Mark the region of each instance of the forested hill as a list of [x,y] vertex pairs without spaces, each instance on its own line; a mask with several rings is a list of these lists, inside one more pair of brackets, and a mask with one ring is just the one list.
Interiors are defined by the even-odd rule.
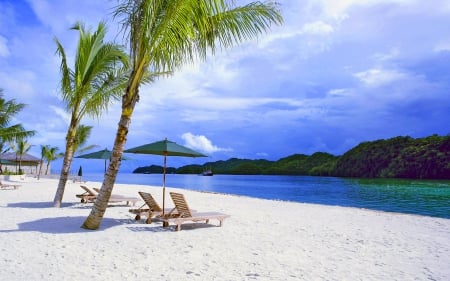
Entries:
[[[341,156],[336,156],[322,152],[318,152],[311,155],[295,154],[275,161],[240,159],[234,158],[224,161],[209,162],[202,165],[189,165],[178,168],[170,168],[171,172],[183,174],[198,174],[208,167],[216,174],[268,175],[305,175],[374,178],[402,178],[425,179],[450,179],[450,136],[440,136],[434,135],[425,138],[397,137],[385,140],[380,140],[369,142],[364,142],[353,148]],[[157,173],[163,169],[159,166],[139,167],[133,172],[140,173]]]

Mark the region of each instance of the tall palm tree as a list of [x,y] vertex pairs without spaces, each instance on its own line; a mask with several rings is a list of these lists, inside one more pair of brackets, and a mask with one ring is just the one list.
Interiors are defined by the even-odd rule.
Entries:
[[59,41],[55,37],[55,42],[57,46],[57,52],[61,58],[61,90],[63,99],[66,104],[67,109],[71,114],[71,119],[66,136],[66,148],[58,186],[53,203],[54,207],[60,207],[64,192],[65,186],[69,176],[69,172],[75,149],[76,141],[76,133],[82,118],[86,115],[93,117],[99,117],[108,107],[113,100],[117,100],[121,96],[126,85],[126,78],[128,62],[128,57],[121,47],[112,43],[105,43],[104,38],[106,34],[106,28],[105,23],[101,22],[94,33],[87,32],[81,23],[77,23],[72,29],[79,31],[79,37],[74,66],[74,70],[69,68],[64,48]]
[[129,42],[131,65],[131,72],[125,94],[122,98],[122,110],[114,144],[112,156],[102,186],[101,191],[89,215],[81,227],[88,229],[95,229],[99,227],[107,206],[120,165],[127,134],[135,106],[139,99],[139,89],[147,72],[155,73],[172,72],[177,68],[196,59],[205,59],[209,51],[213,54],[217,48],[221,49],[235,45],[247,39],[251,39],[268,30],[272,24],[282,24],[282,18],[274,2],[266,3],[256,2],[243,6],[233,6],[233,1],[221,0],[207,0],[203,1],[193,0],[123,0],[116,9],[115,16],[123,19],[123,26]]

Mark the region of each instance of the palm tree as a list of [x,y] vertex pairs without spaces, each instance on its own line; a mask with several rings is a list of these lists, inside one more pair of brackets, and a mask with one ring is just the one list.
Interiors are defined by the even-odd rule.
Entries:
[[[10,142],[9,144],[9,148],[16,154],[16,161],[19,160],[18,162],[19,164],[19,174],[22,174],[22,159],[25,154],[30,150],[31,146],[27,141],[22,139],[18,139],[17,142]],[[17,164],[16,166],[16,173],[17,171]],[[17,159],[17,156],[18,157],[20,158]]]
[[7,142],[11,142],[33,136],[35,133],[35,131],[29,130],[25,130],[21,124],[10,125],[11,121],[15,115],[19,113],[26,105],[22,103],[17,103],[14,99],[10,100],[5,100],[3,97],[3,89],[0,89],[0,150],[3,151],[4,143]]
[[99,145],[89,145],[85,146],[86,143],[92,131],[93,126],[81,125],[77,128],[77,129],[74,148],[75,154],[81,154],[92,149],[96,147],[99,147]]
[[126,74],[128,63],[128,57],[121,47],[112,43],[105,43],[104,38],[106,34],[106,28],[105,24],[101,22],[94,33],[86,32],[84,26],[78,22],[72,29],[79,31],[79,40],[76,53],[75,62],[75,66],[73,70],[68,67],[66,54],[64,48],[56,38],[57,52],[61,58],[61,90],[63,99],[66,104],[67,109],[71,114],[71,119],[66,136],[66,148],[58,186],[53,203],[54,207],[60,207],[64,192],[65,186],[69,176],[69,172],[75,149],[77,130],[82,119],[86,115],[98,118],[108,107],[111,102],[118,99],[123,94],[123,90],[126,85]]
[[122,109],[109,166],[104,179],[101,190],[89,215],[81,227],[88,229],[95,229],[99,227],[108,203],[119,168],[131,119],[135,106],[139,99],[139,88],[148,72],[155,73],[171,72],[187,63],[200,59],[206,59],[209,50],[213,55],[216,49],[230,47],[248,39],[253,38],[270,28],[271,24],[282,24],[282,18],[274,2],[266,3],[256,2],[243,6],[232,6],[233,2],[224,0],[207,0],[203,1],[193,0],[124,0],[116,7],[115,16],[123,19],[123,26],[129,42],[131,65],[131,72],[125,94],[122,98]]
[[64,157],[64,153],[60,153],[58,147],[49,147],[45,152],[44,158],[46,161],[47,162],[46,167],[45,175],[48,175],[49,167],[51,162],[60,158]]
[[30,150],[31,146],[26,140],[22,140],[22,139],[17,142],[17,150],[16,152],[18,156],[19,154],[19,174],[22,174],[22,159],[25,154]]
[[41,157],[40,161],[39,170],[37,178],[39,181],[41,173],[44,160],[44,158],[47,152],[50,148],[50,146],[48,145],[42,145],[40,146],[41,148]]

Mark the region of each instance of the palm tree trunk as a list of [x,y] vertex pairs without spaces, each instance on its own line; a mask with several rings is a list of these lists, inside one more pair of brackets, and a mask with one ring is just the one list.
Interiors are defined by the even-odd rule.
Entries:
[[69,174],[71,163],[73,158],[74,148],[76,129],[72,126],[68,131],[66,145],[66,151],[64,156],[63,165],[61,172],[58,187],[54,199],[53,203],[53,207],[57,207],[57,208],[61,207],[61,204]]
[[19,158],[19,174],[22,174],[21,164],[22,160],[22,154]]
[[46,166],[46,170],[45,175],[48,175],[48,173],[50,162],[47,162]]
[[136,92],[128,103],[125,99],[129,95],[125,95],[123,98],[122,112],[116,136],[108,169],[105,174],[105,177],[99,194],[89,215],[81,227],[87,229],[94,230],[98,229],[100,225],[108,204],[120,166],[124,147],[126,143],[129,127],[136,102],[138,99],[137,89]]
[[37,177],[38,181],[40,179],[41,171],[42,171],[43,159],[40,160],[39,171]]

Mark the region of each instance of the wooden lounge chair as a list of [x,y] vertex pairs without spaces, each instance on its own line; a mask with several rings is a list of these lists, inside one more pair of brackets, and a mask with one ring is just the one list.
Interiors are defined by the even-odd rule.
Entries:
[[[99,189],[95,188],[92,188],[96,191],[95,192],[93,191],[88,187],[84,185],[80,185],[81,188],[85,190],[85,192],[81,194],[76,195],[76,197],[81,198],[81,202],[84,203],[93,202],[96,200]],[[137,201],[139,201],[139,199],[135,197],[129,197],[121,195],[113,194],[110,197],[109,202],[111,203],[122,202],[126,202],[127,205],[130,205],[131,202],[134,206]]]
[[163,226],[168,226],[170,222],[176,224],[176,230],[179,231],[181,230],[181,224],[187,221],[199,222],[200,221],[204,221],[208,224],[210,219],[216,219],[220,222],[219,226],[223,226],[223,220],[229,216],[229,215],[217,212],[202,212],[192,213],[185,199],[183,194],[172,192],[169,193],[173,201],[177,214],[170,213],[166,216],[159,218],[164,222]]
[[[139,198],[135,197],[126,196],[117,194],[111,194],[109,201],[110,202],[114,203],[118,202],[122,202],[126,201],[126,205],[130,205],[131,202],[134,207],[135,203],[139,201]],[[100,189],[96,188],[92,188],[98,193],[100,193]]]
[[[129,212],[136,214],[135,219],[136,220],[140,220],[142,214],[147,216],[146,223],[149,224],[153,221],[151,221],[152,217],[159,216],[163,214],[163,211],[162,209],[150,193],[140,191],[139,194],[141,196],[145,203],[140,208],[136,209],[130,209]],[[164,208],[164,213],[169,213],[174,212],[173,208]]]
[[80,185],[81,188],[84,189],[84,192],[80,194],[77,194],[76,197],[81,198],[81,203],[83,203],[94,202],[97,198],[97,194],[88,187],[84,185]]
[[14,189],[14,190],[19,188],[22,185],[9,183],[3,183],[1,180],[0,182],[0,188],[3,189]]

